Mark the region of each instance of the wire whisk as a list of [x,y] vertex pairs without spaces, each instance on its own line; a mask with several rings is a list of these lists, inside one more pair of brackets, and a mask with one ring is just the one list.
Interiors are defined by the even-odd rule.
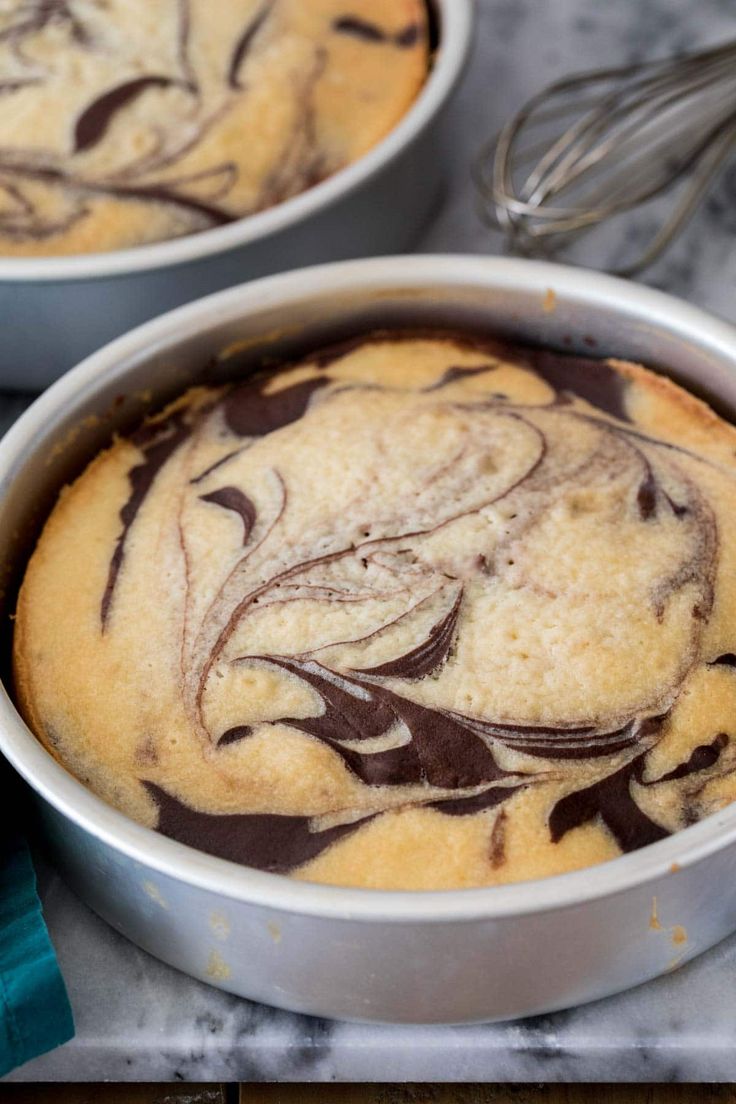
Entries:
[[632,275],[647,267],[663,252],[691,216],[716,175],[736,148],[736,39],[719,46],[665,60],[577,74],[549,86],[529,100],[496,137],[481,149],[474,172],[483,218],[504,232],[510,252],[528,256],[555,256],[584,232],[605,221],[666,193],[674,193],[670,209],[637,257],[613,271],[620,275]]

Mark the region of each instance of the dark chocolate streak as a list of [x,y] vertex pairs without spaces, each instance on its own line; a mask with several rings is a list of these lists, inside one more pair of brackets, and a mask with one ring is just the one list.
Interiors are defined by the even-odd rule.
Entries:
[[387,33],[377,25],[355,16],[346,15],[335,19],[332,25],[334,32],[350,35],[366,42],[382,43],[387,40]]
[[243,524],[243,535],[242,544],[246,545],[255,522],[257,514],[255,506],[251,499],[242,491],[238,488],[233,486],[227,486],[204,495],[199,496],[202,501],[214,504],[239,515]]
[[422,28],[416,23],[409,24],[400,31],[395,33],[393,37],[393,43],[400,48],[409,48],[417,44],[422,39]]
[[708,664],[710,666],[726,666],[736,668],[736,654],[732,653],[724,653]]
[[185,85],[195,92],[199,91],[197,76],[194,70],[190,57],[189,50],[191,30],[191,0],[178,0],[179,24],[177,39],[178,61]]
[[[120,199],[162,203],[180,207],[205,218],[215,225],[223,225],[234,221],[235,217],[217,206],[174,191],[171,186],[176,181],[169,181],[166,185],[143,185],[117,184],[110,182],[102,183],[83,179],[53,168],[40,167],[35,165],[4,161],[0,151],[0,174],[8,173],[19,177],[60,184],[74,192],[104,195]],[[10,227],[3,225],[3,232],[10,232]]]
[[687,761],[655,780],[648,782],[639,781],[644,785],[654,785],[684,778],[692,774],[706,770],[715,765],[719,758],[721,753],[729,743],[729,736],[725,733],[719,733],[709,745],[701,745],[695,748]]
[[152,782],[144,781],[143,785],[157,806],[159,813],[157,830],[167,837],[218,857],[273,873],[287,873],[315,858],[329,846],[352,833],[372,819],[374,815],[319,831],[312,831],[310,817],[269,814],[214,814],[199,812],[180,801]]
[[725,733],[719,733],[710,744],[696,747],[687,761],[655,780],[645,781],[643,777],[646,752],[637,756],[617,771],[589,787],[573,792],[557,802],[550,815],[549,826],[553,842],[557,842],[569,831],[599,817],[613,835],[622,851],[628,852],[664,838],[671,833],[650,819],[641,809],[631,794],[632,781],[644,787],[681,779],[713,767],[730,740]]
[[499,869],[504,863],[506,859],[506,836],[507,814],[505,810],[501,809],[494,821],[491,835],[489,853],[490,862],[493,869]]
[[394,33],[388,32],[376,24],[352,15],[346,15],[333,20],[332,27],[335,32],[352,36],[365,42],[378,44],[389,43],[401,48],[409,48],[415,45],[420,41],[422,32],[420,26],[414,23],[408,25],[400,31]]
[[449,816],[463,816],[472,815],[495,808],[503,802],[511,798],[515,793],[524,788],[524,784],[502,787],[493,787],[476,794],[463,797],[447,799],[430,803],[428,807]]
[[224,417],[228,427],[235,435],[243,437],[257,437],[264,436],[297,420],[304,414],[312,394],[330,382],[328,377],[308,379],[273,393],[266,393],[265,388],[273,379],[276,372],[253,377],[228,392],[223,402]]
[[27,79],[4,80],[0,80],[0,95],[10,94],[23,88],[40,83],[41,78],[25,78]]
[[190,480],[190,484],[197,484],[203,481],[208,476],[242,451],[239,447],[230,451],[224,456],[207,467],[206,469]]
[[187,438],[191,431],[183,411],[177,411],[164,420],[144,424],[129,440],[143,452],[144,461],[130,469],[128,478],[132,491],[120,511],[122,526],[109,567],[107,580],[101,603],[100,611],[102,630],[106,628],[118,575],[123,563],[126,541],[131,527],[159,471]]
[[650,819],[641,809],[631,795],[631,783],[643,758],[639,756],[623,767],[590,786],[576,791],[559,800],[552,810],[549,819],[549,826],[552,840],[556,843],[570,831],[599,818],[612,834],[622,851],[629,852],[667,837],[671,833]]
[[651,467],[647,463],[647,472],[639,487],[637,494],[637,503],[642,520],[647,520],[652,517],[656,516],[657,504],[656,498],[657,486]]
[[253,727],[246,725],[239,725],[226,730],[220,737],[217,742],[217,747],[219,748],[233,744],[247,738],[253,734]]
[[[268,656],[245,657],[241,662],[255,661],[275,665],[308,683],[321,699],[324,711],[319,715],[303,718],[283,718],[279,720],[326,743],[341,756],[348,767],[367,785],[392,785],[428,784],[443,789],[471,788],[509,776],[497,764],[490,748],[458,719],[448,713],[421,705],[385,688],[354,676],[339,675],[313,660]],[[383,736],[403,723],[411,738],[409,742],[385,751],[361,752],[353,746],[356,742]]]
[[355,673],[371,675],[377,677],[395,677],[405,679],[419,679],[435,672],[445,661],[449,653],[453,641],[462,599],[461,591],[451,609],[439,622],[433,626],[425,640],[405,655],[370,668],[356,669]]
[[592,726],[560,726],[512,724],[457,715],[469,728],[487,739],[497,739],[508,748],[528,755],[552,760],[593,759],[612,755],[637,745],[644,736],[650,736],[659,731],[663,718],[632,719],[620,728],[609,730]]
[[180,82],[164,76],[148,76],[127,81],[109,90],[91,103],[79,116],[74,130],[74,153],[85,151],[97,143],[103,136],[116,113],[149,88],[156,87],[162,88],[180,86]]
[[572,393],[623,422],[630,422],[625,403],[626,383],[615,369],[603,361],[576,356],[560,354],[545,350],[527,349],[525,355],[531,368],[547,382],[558,394]]
[[446,369],[440,378],[434,383],[424,389],[425,393],[429,393],[439,390],[452,383],[464,378],[482,374],[492,371],[495,366],[491,364],[474,366],[452,366]]
[[243,85],[239,82],[239,71],[258,33],[261,29],[273,5],[274,0],[264,0],[259,9],[239,37],[233,50],[227,74],[227,80],[230,87],[234,89],[242,89]]

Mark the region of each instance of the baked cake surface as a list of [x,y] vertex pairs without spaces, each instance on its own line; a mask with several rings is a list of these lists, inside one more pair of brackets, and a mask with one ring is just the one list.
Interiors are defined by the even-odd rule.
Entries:
[[722,807],[736,797],[736,516],[733,507],[736,431],[677,385],[639,366],[527,350],[445,334],[373,334],[220,389],[196,388],[96,458],[58,501],[28,567],[18,605],[14,644],[17,695],[24,715],[44,744],[93,791],[138,821],[215,855],[307,880],[372,887],[421,889],[478,886],[540,877],[595,864],[660,839]]
[[207,229],[271,206],[307,188],[360,157],[390,131],[412,103],[425,78],[428,64],[427,12],[422,0],[108,0],[7,0],[0,10],[0,255],[73,254],[118,249]]

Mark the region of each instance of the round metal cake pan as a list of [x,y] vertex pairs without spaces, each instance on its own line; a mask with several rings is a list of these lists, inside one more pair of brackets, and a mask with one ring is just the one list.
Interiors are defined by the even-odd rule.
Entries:
[[439,199],[446,161],[439,155],[444,111],[465,65],[472,32],[473,0],[429,0],[438,39],[432,69],[414,104],[393,130],[365,156],[312,188],[269,209],[218,228],[159,243],[104,253],[42,258],[0,258],[0,388],[40,390],[101,345],[145,321],[193,299],[251,278],[319,262],[396,252],[406,248],[426,222]]
[[[183,846],[129,820],[89,792],[44,750],[18,716],[7,688],[0,696],[0,748],[35,793],[40,829],[62,876],[92,908],[135,943],[187,973],[238,994],[294,1010],[341,1018],[402,1022],[461,1022],[517,1017],[593,1000],[674,969],[736,929],[736,804],[656,844],[601,865],[566,875],[502,887],[444,892],[387,892],[315,885],[241,867]],[[283,356],[364,328],[394,324],[467,326],[569,350],[631,358],[669,372],[725,409],[736,410],[736,331],[705,313],[657,292],[590,272],[526,261],[428,256],[345,262],[272,277],[214,295],[149,323],[88,358],[37,400],[0,443],[0,568],[7,626],[15,588],[31,543],[58,490],[117,429],[124,430],[145,411],[195,380],[244,371],[263,356]]]

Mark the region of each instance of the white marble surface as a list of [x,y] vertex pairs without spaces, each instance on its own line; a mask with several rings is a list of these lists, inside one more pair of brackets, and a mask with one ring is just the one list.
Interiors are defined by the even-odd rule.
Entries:
[[[386,1027],[330,1023],[285,1013],[234,998],[193,981],[139,951],[96,918],[50,872],[44,872],[42,893],[50,929],[68,982],[78,1031],[72,1043],[15,1071],[10,1080],[146,1080],[559,1081],[736,1080],[736,936],[677,973],[623,995],[579,1009],[511,1024],[458,1027]],[[475,53],[452,115],[449,194],[418,244],[420,251],[498,252],[501,241],[477,221],[468,166],[480,141],[496,130],[506,115],[543,84],[576,68],[615,64],[718,40],[734,33],[734,0],[617,0],[616,4],[583,0],[479,0]],[[736,321],[736,165],[731,166],[675,247],[645,279]],[[647,212],[624,225],[605,230],[596,240],[593,262],[602,268],[619,262],[626,243],[646,229]],[[24,400],[0,398],[0,430],[18,415]]]

